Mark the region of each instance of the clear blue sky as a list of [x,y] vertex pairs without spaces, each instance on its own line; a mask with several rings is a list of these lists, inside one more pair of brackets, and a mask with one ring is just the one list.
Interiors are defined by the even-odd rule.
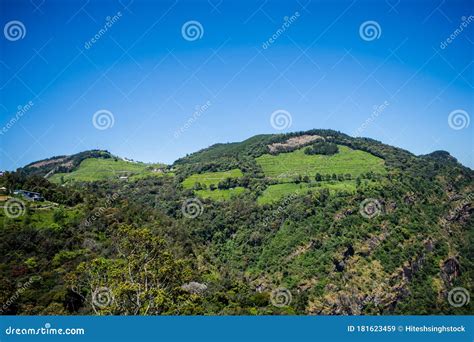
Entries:
[[[14,169],[36,160],[95,148],[106,149],[117,155],[143,161],[160,161],[170,163],[182,156],[218,142],[240,141],[256,134],[330,128],[350,134],[358,133],[408,150],[416,154],[425,154],[440,149],[448,151],[466,166],[474,167],[473,121],[467,126],[467,119],[474,120],[474,67],[473,63],[474,23],[472,1],[216,1],[119,1],[1,0],[0,75],[0,169]],[[279,131],[270,124],[271,113],[281,109],[291,114],[291,126]],[[93,125],[93,115],[100,110],[108,110],[113,116],[113,126],[100,130]],[[202,26],[202,37],[183,36],[182,26],[189,21],[196,21]],[[20,36],[5,29],[11,21],[21,21]],[[376,22],[374,35],[359,29],[366,21]],[[454,111],[463,120],[448,125],[448,115]],[[32,105],[21,115],[16,114],[18,106],[26,106],[31,101]],[[115,16],[113,23],[104,31],[107,18]],[[197,105],[208,107],[195,115]],[[386,106],[374,115],[374,106]],[[99,39],[85,47],[96,34]],[[262,47],[273,35],[275,41]],[[284,28],[285,16],[291,23]],[[452,34],[455,39],[445,43]]]

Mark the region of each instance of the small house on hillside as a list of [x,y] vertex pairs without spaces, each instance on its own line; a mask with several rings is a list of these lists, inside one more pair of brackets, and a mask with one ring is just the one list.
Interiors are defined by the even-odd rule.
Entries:
[[14,193],[14,195],[18,195],[22,196],[26,199],[32,201],[44,201],[44,199],[41,195],[40,193],[30,191],[22,190],[15,190]]

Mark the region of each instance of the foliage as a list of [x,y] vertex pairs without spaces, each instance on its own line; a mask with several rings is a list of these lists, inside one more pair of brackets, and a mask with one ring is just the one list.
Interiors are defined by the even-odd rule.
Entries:
[[185,179],[182,183],[183,187],[187,189],[194,188],[197,182],[201,187],[207,188],[212,184],[217,186],[221,182],[229,178],[238,178],[243,177],[242,171],[238,169],[233,169],[228,171],[216,172],[207,172],[199,174],[194,174]]
[[[47,201],[40,203],[25,201],[25,211],[18,217],[7,217],[5,210],[0,210],[0,301],[7,304],[0,313],[16,315],[87,314],[152,315],[156,314],[245,315],[312,314],[474,314],[473,302],[458,308],[448,305],[447,296],[452,287],[463,287],[473,294],[474,272],[474,233],[472,215],[473,172],[442,151],[423,156],[415,156],[408,152],[370,139],[354,138],[331,130],[313,130],[306,132],[256,136],[241,143],[219,144],[182,158],[171,166],[163,166],[165,176],[158,177],[144,164],[121,161],[102,151],[90,162],[91,152],[74,156],[53,158],[51,164],[36,163],[0,177],[0,184],[10,191],[19,189],[42,192]],[[317,134],[338,147],[339,152],[332,155],[305,155],[304,147],[270,156],[268,145],[302,134]],[[95,170],[86,175],[88,166],[113,165],[116,171],[133,164],[135,174],[126,181],[118,181]],[[42,177],[72,159],[74,167],[63,172],[63,178],[81,176],[61,187]],[[286,288],[293,297],[286,307],[272,306],[272,292],[280,288]],[[183,214],[183,203],[198,196],[201,209],[196,217],[190,218]],[[378,212],[372,217],[361,215],[361,208],[367,199],[378,202]],[[185,284],[200,284],[197,291]]]
[[335,144],[321,141],[317,141],[310,146],[304,149],[304,153],[308,155],[320,154],[321,155],[332,155],[338,153],[338,146]]
[[192,307],[193,298],[180,287],[190,279],[191,272],[185,261],[176,258],[166,250],[165,241],[153,234],[147,229],[138,229],[127,226],[121,226],[114,238],[118,254],[113,258],[100,257],[80,264],[77,268],[77,274],[71,275],[69,280],[74,288],[84,291],[91,291],[91,293],[79,293],[84,298],[90,298],[92,310],[97,314],[147,315],[184,313]]

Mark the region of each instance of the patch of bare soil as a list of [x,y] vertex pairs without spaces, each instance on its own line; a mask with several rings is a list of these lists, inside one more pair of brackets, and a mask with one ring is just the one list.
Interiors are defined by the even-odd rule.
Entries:
[[61,158],[46,160],[42,161],[29,165],[29,167],[35,167],[37,168],[48,165],[53,164],[59,163],[65,160],[68,157],[61,157]]
[[269,145],[267,145],[271,153],[277,152],[280,151],[285,150],[288,148],[294,148],[306,145],[313,141],[318,140],[325,140],[322,136],[316,135],[301,135],[301,136],[289,138],[286,142],[282,143],[276,143]]

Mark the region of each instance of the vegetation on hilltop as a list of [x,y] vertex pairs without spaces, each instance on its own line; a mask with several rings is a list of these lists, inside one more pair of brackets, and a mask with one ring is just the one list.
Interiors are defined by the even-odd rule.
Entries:
[[[370,139],[356,138],[331,130],[313,130],[289,134],[259,135],[240,143],[218,144],[180,159],[170,167],[162,166],[159,177],[144,164],[128,162],[100,153],[91,158],[91,151],[69,157],[75,167],[59,172],[66,160],[53,159],[52,163],[36,163],[0,177],[0,186],[6,187],[10,197],[0,215],[0,304],[1,314],[115,314],[119,315],[198,314],[236,315],[249,314],[474,314],[473,300],[458,307],[449,304],[451,290],[461,287],[472,294],[474,280],[473,171],[461,165],[446,152],[440,151],[418,157],[408,152]],[[304,150],[316,142],[306,140],[300,145],[285,145],[289,138],[315,134],[339,148],[333,155],[305,154]],[[15,188],[41,192],[46,199],[45,203],[30,202],[11,193]],[[125,169],[135,174],[123,182],[97,170],[97,165],[110,165],[114,171]],[[284,149],[271,153],[269,145],[283,143]],[[9,211],[16,202],[18,212]]]

